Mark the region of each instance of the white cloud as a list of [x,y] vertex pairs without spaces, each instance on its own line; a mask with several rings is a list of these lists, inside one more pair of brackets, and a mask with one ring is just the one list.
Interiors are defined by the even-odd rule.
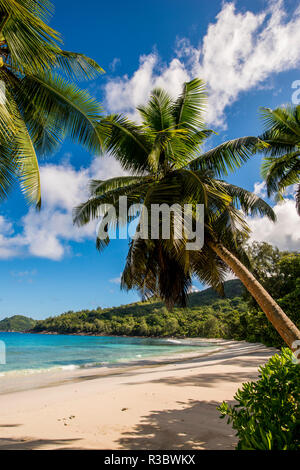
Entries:
[[158,87],[166,88],[171,93],[176,95],[180,92],[182,83],[190,79],[189,74],[184,65],[178,58],[174,58],[167,67],[160,65],[158,55],[154,53],[147,55],[140,56],[140,65],[138,69],[131,78],[126,75],[121,78],[114,79],[108,82],[105,87],[105,98],[107,106],[111,112],[115,113],[124,112],[129,113],[132,118],[137,118],[135,108],[142,103],[144,103],[149,96],[152,89]]
[[93,160],[89,170],[90,177],[95,179],[102,180],[112,178],[118,176],[124,176],[130,174],[123,170],[119,162],[111,156],[107,155],[103,157],[98,157]]
[[263,180],[263,182],[257,182],[254,184],[254,188],[253,193],[262,198],[266,198],[267,197],[267,193],[266,184]]
[[120,66],[121,61],[120,58],[114,58],[112,62],[111,62],[109,66],[112,71],[113,73],[119,64]]
[[117,285],[120,285],[121,281],[121,272],[120,275],[118,277],[110,279],[109,282]]
[[8,259],[13,257],[19,254],[23,244],[23,240],[19,235],[15,234],[12,222],[5,217],[0,214],[0,259]]
[[15,277],[19,283],[24,283],[22,282],[30,283],[30,284],[34,282],[33,279],[36,274],[37,274],[37,270],[33,269],[35,270],[17,271],[12,271],[10,272],[11,276]]
[[189,288],[188,292],[189,294],[192,293],[196,293],[200,292],[200,289],[197,287],[193,285]]
[[277,217],[276,223],[271,222],[267,217],[260,217],[248,218],[248,223],[252,231],[250,241],[257,241],[262,242],[264,241],[277,247],[281,250],[291,250],[300,251],[300,218],[296,210],[294,200],[286,199],[282,203],[274,205],[273,209]]
[[79,228],[74,226],[72,220],[72,209],[77,205],[88,198],[88,184],[90,179],[106,179],[125,174],[120,165],[113,157],[107,156],[103,158],[98,157],[93,160],[90,167],[76,170],[68,163],[58,165],[50,164],[42,165],[40,169],[42,192],[42,208],[39,213],[32,207],[21,220],[22,230],[18,233],[14,232],[13,224],[4,217],[0,215],[0,259],[10,258],[21,254],[47,258],[54,260],[60,260],[70,250],[69,242],[74,241],[78,242],[95,237],[95,222]]
[[24,278],[30,276],[28,277],[35,276],[37,274],[37,270],[35,268],[34,270],[18,271],[11,271],[10,275],[11,274],[14,277]]
[[126,112],[132,117],[136,117],[135,108],[147,100],[152,89],[158,86],[166,88],[171,94],[177,95],[183,82],[198,76],[206,81],[209,95],[207,118],[207,123],[219,126],[224,126],[225,122],[224,112],[226,107],[235,102],[241,93],[259,86],[266,86],[268,80],[273,74],[295,68],[300,65],[300,8],[296,9],[290,19],[287,17],[282,0],[268,1],[268,7],[263,11],[256,14],[249,11],[242,13],[237,11],[233,2],[226,2],[217,16],[215,22],[209,25],[206,34],[198,47],[193,47],[186,38],[177,42],[176,57],[168,64],[161,64],[158,55],[154,53],[140,57],[140,65],[131,77],[125,76],[109,81],[105,88],[106,107],[112,112]]

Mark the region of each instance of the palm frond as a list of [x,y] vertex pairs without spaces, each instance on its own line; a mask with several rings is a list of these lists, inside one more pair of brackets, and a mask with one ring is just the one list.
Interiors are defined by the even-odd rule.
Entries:
[[17,151],[18,173],[22,190],[28,202],[35,204],[38,209],[41,207],[41,194],[40,177],[38,161],[34,146],[28,130],[20,114],[18,117],[18,129],[19,129],[14,138],[17,145]]
[[135,124],[121,115],[111,115],[101,120],[99,127],[99,131],[103,136],[105,148],[109,152],[120,162],[123,169],[131,171],[135,173],[142,173],[148,170],[148,154],[151,148],[149,141],[146,136],[141,127]]
[[[59,34],[53,29],[48,26],[42,19],[47,16],[48,3],[41,2],[37,2],[34,9],[34,1],[0,0],[0,10],[3,22],[1,31],[9,49],[9,65],[21,73],[25,71],[33,73],[43,72],[47,67],[49,70],[56,60],[56,54],[60,49],[56,42],[61,40]],[[36,15],[37,11],[41,16]]]
[[94,99],[85,91],[81,90],[58,75],[43,74],[45,75],[25,76],[22,80],[22,86],[25,98],[22,106],[26,111],[28,103],[36,108],[37,112],[41,112],[51,120],[52,124],[60,128],[62,133],[71,137],[74,141],[79,143],[89,151],[95,154],[99,154],[102,149],[102,137],[98,127],[100,115],[102,109],[99,103]]
[[126,290],[135,289],[142,294],[143,298],[147,298],[156,295],[166,302],[167,307],[170,309],[175,305],[183,307],[187,306],[187,295],[191,285],[191,277],[188,269],[165,250],[164,245],[160,240],[155,241],[138,239],[131,242],[127,258],[126,265],[121,278],[121,287]]
[[209,247],[206,243],[202,250],[193,252],[190,256],[191,270],[193,275],[197,276],[198,280],[202,283],[209,286],[214,288],[219,294],[219,295],[224,296],[224,283],[229,272],[228,266],[219,258],[215,254]]
[[148,105],[136,107],[143,119],[143,124],[147,127],[149,127],[151,131],[158,132],[163,131],[170,128],[173,128],[175,123],[171,111],[172,99],[168,93],[162,89],[157,88],[152,91],[151,96],[147,104]]
[[261,107],[261,117],[263,121],[265,126],[269,131],[276,132],[289,136],[297,136],[300,140],[300,129],[298,117],[298,107],[300,110],[300,106],[294,108],[290,106],[281,107],[274,110],[267,108]]
[[[18,3],[27,10],[33,15],[39,17],[42,21],[47,22],[50,20],[54,12],[54,6],[51,1],[47,0],[18,0]],[[11,4],[12,8],[13,8],[15,4],[15,0],[6,0],[6,4]]]
[[[41,204],[41,197],[40,178],[38,162],[34,146],[30,134],[9,87],[6,91],[6,101],[8,110],[13,122],[9,135],[1,133],[0,140],[2,149],[1,162],[1,191],[3,197],[7,192],[7,190],[14,181],[18,177],[20,181],[22,189],[29,203],[35,203],[38,209]],[[7,77],[2,74],[2,78],[5,78],[5,83],[7,83]],[[7,165],[7,170],[4,169]]]
[[197,78],[184,84],[182,93],[175,102],[173,106],[172,111],[176,124],[181,126],[181,127],[193,130],[197,130],[203,126],[203,113],[204,113],[207,101],[207,96],[205,90],[205,85],[203,81]]
[[271,221],[276,222],[276,216],[272,208],[262,199],[252,192],[248,191],[243,188],[221,181],[221,185],[227,194],[229,194],[232,199],[234,206],[241,208],[245,214],[267,216]]
[[7,137],[4,142],[0,136],[0,155],[1,153],[0,162],[0,200],[5,200],[12,187],[16,183],[17,179],[17,171],[18,167],[15,148],[12,141],[8,142]]
[[300,177],[300,154],[299,149],[298,151],[287,154],[280,157],[265,157],[262,164],[261,169],[261,173],[266,182],[268,194],[269,197],[272,194],[285,189],[289,185],[297,183]]
[[299,137],[296,135],[288,135],[281,133],[278,131],[268,130],[258,137],[268,145],[265,148],[261,149],[262,153],[266,156],[274,157],[278,157],[283,155],[288,154],[297,150],[299,146]]
[[151,180],[150,178],[139,176],[123,176],[121,177],[117,177],[102,181],[100,180],[91,180],[89,184],[90,196],[100,196],[114,190],[126,187],[132,188],[132,184],[133,185],[141,183],[145,183],[146,181],[150,182]]
[[259,138],[251,136],[249,137],[244,137],[231,140],[221,144],[213,149],[208,151],[192,161],[190,164],[191,168],[196,169],[201,169],[212,170],[218,176],[228,175],[229,172],[232,172],[238,168],[244,163],[260,148],[266,146]]
[[36,152],[41,156],[48,156],[56,151],[65,136],[64,129],[54,116],[49,115],[44,109],[37,107],[31,99],[29,102],[26,87],[20,78],[7,69],[3,69],[1,76],[9,92],[12,96],[25,123],[35,147]]
[[[148,181],[141,180],[139,184],[137,182],[124,184],[125,185],[119,184],[116,188],[113,182],[111,184],[111,189],[106,191],[101,192],[99,195],[93,195],[85,202],[76,207],[73,211],[73,221],[77,226],[81,226],[100,216],[100,206],[110,205],[114,207],[117,216],[119,216],[119,198],[122,196],[127,196],[128,206],[129,206],[135,203],[140,203],[143,199],[148,185]],[[118,223],[122,222],[122,219],[119,219]],[[128,215],[128,221],[131,219]]]
[[58,66],[63,70],[66,75],[72,79],[80,79],[89,80],[97,78],[99,75],[104,73],[104,71],[97,63],[97,62],[83,54],[66,51],[62,50],[57,54],[57,58]]

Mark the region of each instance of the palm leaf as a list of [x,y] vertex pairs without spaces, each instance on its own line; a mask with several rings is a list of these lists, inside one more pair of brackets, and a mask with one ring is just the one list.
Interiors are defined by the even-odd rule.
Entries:
[[30,204],[34,203],[38,209],[41,207],[41,194],[40,177],[38,161],[34,146],[28,130],[21,116],[19,114],[17,127],[19,129],[14,138],[17,148],[17,154],[18,174],[21,184],[22,191],[23,191],[27,200]]
[[234,206],[241,207],[245,214],[258,215],[263,216],[267,216],[271,221],[276,222],[276,216],[272,208],[262,199],[252,192],[248,191],[243,188],[222,181],[221,184],[226,193],[231,196]]
[[[0,10],[3,20],[1,30],[3,36],[9,48],[10,59],[9,63],[13,68],[21,73],[25,71],[35,73],[43,71],[55,63],[56,59],[56,54],[60,50],[56,42],[61,39],[59,34],[51,28],[38,16],[29,10],[29,6],[33,11],[33,1],[29,2],[20,2],[16,0],[0,0]],[[42,7],[43,1],[36,4],[35,12],[39,12],[41,16],[45,17],[47,8]]]
[[148,170],[148,154],[151,148],[151,144],[140,126],[135,124],[121,115],[112,115],[101,120],[99,127],[99,131],[103,136],[105,148],[109,152],[120,162],[123,169],[131,171],[135,173],[142,173]]
[[69,77],[73,79],[85,79],[89,80],[97,78],[99,75],[104,73],[104,70],[92,59],[83,54],[66,51],[61,50],[57,55],[57,59],[58,65],[65,73]]
[[100,196],[114,190],[126,187],[131,187],[136,184],[143,183],[150,180],[149,178],[138,176],[137,177],[133,176],[125,176],[121,177],[117,177],[102,181],[103,180],[91,180],[89,184],[90,196]]
[[50,155],[55,152],[65,136],[64,129],[54,116],[49,115],[43,108],[36,106],[32,100],[28,100],[27,90],[26,87],[20,78],[7,69],[2,69],[2,78],[6,86],[13,98],[30,134],[32,140],[34,144],[36,152],[41,156]]
[[[99,195],[93,195],[85,202],[76,207],[73,212],[73,220],[74,224],[81,226],[100,216],[100,208],[108,204],[114,207],[118,216],[119,214],[119,198],[122,196],[127,196],[128,205],[141,202],[144,197],[146,189],[148,186],[148,181],[141,180],[141,183],[137,184],[137,182],[120,184],[115,187],[114,181],[111,184],[111,189],[104,192]],[[131,219],[128,215],[128,221]]]
[[[45,22],[49,21],[52,16],[54,12],[54,6],[51,1],[47,0],[17,0],[20,5],[25,9],[29,11],[32,15],[36,16]],[[11,8],[14,8],[16,2],[13,0],[5,0],[6,5],[11,4]]]
[[17,178],[17,162],[16,153],[12,142],[8,142],[6,138],[4,142],[0,136],[0,152],[1,156],[0,161],[0,199],[2,200],[6,199],[7,196],[12,187],[15,183]]
[[98,129],[98,125],[100,117],[101,107],[99,103],[89,95],[86,91],[78,89],[74,84],[68,82],[60,76],[56,75],[45,74],[45,75],[26,76],[22,80],[22,84],[25,100],[21,103],[25,111],[28,104],[32,104],[37,110],[41,110],[55,125],[61,129],[63,133],[71,137],[74,141],[79,143],[89,151],[95,154],[100,153],[102,148],[102,137]]
[[193,130],[201,128],[203,125],[203,118],[202,116],[206,106],[207,100],[207,96],[205,90],[205,85],[203,81],[199,79],[195,79],[184,84],[182,93],[174,103],[172,111],[176,124],[181,126],[181,127]]
[[261,167],[261,174],[266,181],[268,194],[269,197],[273,193],[283,190],[289,185],[297,183],[299,181],[300,169],[300,151],[289,153],[280,157],[265,157]]
[[229,172],[232,172],[238,168],[244,163],[260,148],[266,145],[257,137],[249,136],[251,137],[244,137],[231,140],[221,144],[213,149],[208,151],[192,161],[190,164],[191,168],[196,169],[205,169],[214,171],[217,176],[228,175]]
[[[2,133],[0,140],[2,149],[1,162],[1,196],[4,197],[17,176],[19,177],[22,189],[29,203],[35,203],[38,208],[41,206],[41,196],[39,168],[35,149],[29,132],[12,94],[8,88],[6,91],[6,101],[8,110],[13,122],[9,135]],[[8,78],[2,74],[2,78]],[[7,168],[5,171],[5,165]]]
[[143,119],[144,126],[149,127],[150,131],[158,132],[163,131],[170,128],[173,128],[175,123],[171,111],[172,99],[168,93],[162,89],[158,88],[152,91],[150,98],[147,105],[136,107]]
[[[290,106],[286,106],[285,108],[279,108],[272,110],[269,108],[261,108],[261,116],[264,123],[265,127],[273,132],[277,131],[285,135],[296,136],[300,139],[300,129],[298,117],[298,109]],[[300,105],[298,108],[300,109]]]

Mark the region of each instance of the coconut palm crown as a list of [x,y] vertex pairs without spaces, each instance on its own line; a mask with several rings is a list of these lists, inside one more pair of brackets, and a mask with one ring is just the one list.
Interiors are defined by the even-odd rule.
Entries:
[[22,188],[28,201],[35,204],[39,207],[41,203],[41,195],[38,156],[51,155],[67,135],[93,153],[100,153],[101,141],[96,128],[102,107],[87,92],[80,89],[71,81],[76,78],[91,79],[104,72],[96,62],[82,54],[65,51],[60,47],[61,41],[59,34],[47,25],[53,9],[52,4],[47,0],[0,0],[0,83],[1,87],[0,112],[0,197],[5,198],[16,178],[20,179]]
[[[272,210],[262,199],[242,188],[225,182],[222,177],[238,167],[247,160],[260,142],[256,137],[245,137],[226,142],[213,149],[203,153],[201,149],[205,141],[214,132],[204,127],[203,116],[206,100],[204,84],[199,78],[185,84],[181,95],[174,101],[164,90],[158,89],[154,90],[147,105],[137,108],[142,120],[141,126],[120,115],[107,116],[101,123],[101,131],[105,137],[106,147],[132,175],[103,181],[90,181],[91,198],[74,210],[74,220],[76,224],[81,225],[98,216],[100,204],[113,204],[117,211],[119,196],[127,196],[128,204],[142,203],[150,210],[152,204],[172,204],[202,203],[205,207],[205,239],[225,239],[231,250],[244,257],[239,241],[248,237],[249,229],[240,210],[253,214],[265,214],[273,220],[275,216]],[[139,238],[131,241],[127,262],[122,279],[122,287],[127,288],[137,288],[147,296],[159,294],[171,307],[175,302],[185,306],[187,293],[191,286],[192,275],[196,274],[200,280],[210,284],[221,292],[228,268],[211,249],[206,243],[201,251],[192,252],[185,249],[186,240],[176,240],[173,233],[170,240],[147,240]],[[105,240],[97,239],[97,246],[100,250],[109,243],[109,234]]]

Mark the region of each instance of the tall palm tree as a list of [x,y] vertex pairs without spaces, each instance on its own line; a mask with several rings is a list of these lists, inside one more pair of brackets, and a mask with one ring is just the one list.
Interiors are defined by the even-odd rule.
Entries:
[[94,153],[99,153],[101,146],[100,136],[97,130],[97,125],[102,107],[85,91],[81,90],[71,81],[75,78],[92,79],[104,71],[96,62],[82,54],[65,51],[59,47],[60,35],[47,24],[52,11],[52,4],[47,0],[0,0],[0,80],[1,84],[0,115],[0,197],[5,198],[16,177],[20,179],[22,188],[28,201],[35,204],[39,207],[41,203],[41,193],[38,160],[37,156],[50,155],[67,135]]
[[[90,182],[90,199],[74,209],[74,222],[80,226],[99,216],[99,208],[111,203],[119,216],[119,196],[127,196],[128,205],[141,202],[149,211],[153,204],[179,204],[181,209],[187,203],[193,203],[192,217],[195,223],[197,215],[195,204],[203,203],[205,210],[204,222],[205,232],[205,243],[202,249],[197,251],[186,250],[187,237],[180,239],[176,236],[178,218],[182,225],[180,210],[172,220],[170,239],[149,239],[134,237],[131,243],[121,283],[124,289],[138,288],[144,296],[159,295],[170,309],[175,303],[184,306],[193,275],[222,292],[223,281],[230,268],[235,273],[257,301],[269,319],[289,346],[300,337],[300,332],[254,277],[247,267],[247,258],[242,245],[250,233],[242,212],[267,215],[271,220],[275,220],[274,212],[263,200],[247,190],[225,182],[222,177],[242,164],[262,142],[254,137],[245,137],[226,142],[206,152],[201,152],[201,147],[212,131],[204,128],[203,111],[206,100],[203,81],[196,79],[184,85],[182,93],[175,102],[164,90],[155,89],[147,105],[137,108],[143,121],[140,126],[119,115],[113,115],[104,119],[100,125],[107,149],[119,160],[124,168],[132,172],[132,176]],[[144,215],[145,210],[140,213],[137,231],[148,229],[150,223]],[[97,248],[101,251],[109,242],[109,222],[106,228],[106,238],[97,238]],[[126,222],[119,218],[118,225]],[[128,220],[135,218],[133,213]]]
[[268,108],[262,108],[262,116],[266,126],[266,131],[260,138],[270,145],[264,149],[265,157],[262,166],[262,175],[266,182],[267,186],[268,195],[276,194],[278,200],[282,199],[286,188],[292,185],[297,185],[295,195],[297,212],[300,216],[300,106],[287,106],[272,110]]

